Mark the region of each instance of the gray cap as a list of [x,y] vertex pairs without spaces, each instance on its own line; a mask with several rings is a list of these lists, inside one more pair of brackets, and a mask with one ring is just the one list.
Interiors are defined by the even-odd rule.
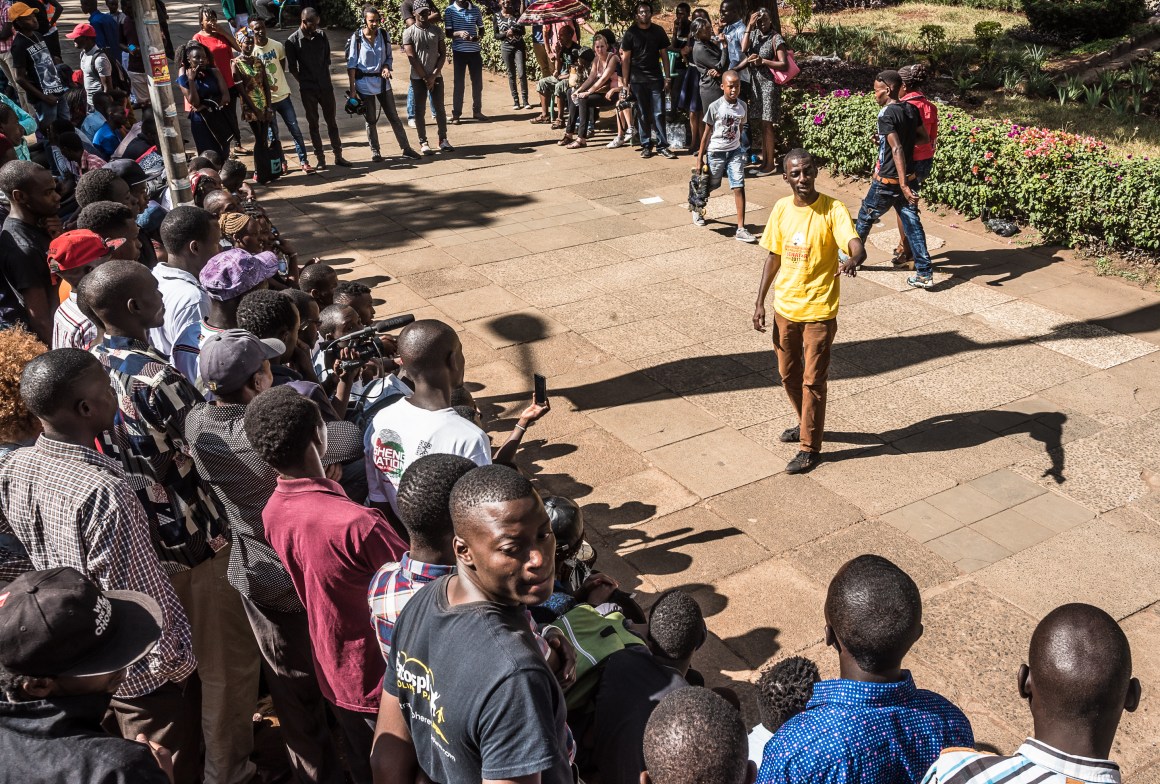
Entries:
[[228,394],[241,389],[262,366],[263,361],[275,359],[282,356],[287,351],[283,342],[274,338],[260,340],[250,332],[240,329],[228,329],[208,336],[201,345],[199,361],[199,372],[206,386],[211,392]]

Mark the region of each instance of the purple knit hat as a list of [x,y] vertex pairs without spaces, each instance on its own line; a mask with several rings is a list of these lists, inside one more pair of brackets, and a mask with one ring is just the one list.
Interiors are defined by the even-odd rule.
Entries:
[[278,261],[274,253],[266,251],[253,255],[241,248],[233,248],[213,256],[202,270],[199,276],[200,282],[211,298],[220,301],[227,301],[240,297],[275,275],[278,271]]

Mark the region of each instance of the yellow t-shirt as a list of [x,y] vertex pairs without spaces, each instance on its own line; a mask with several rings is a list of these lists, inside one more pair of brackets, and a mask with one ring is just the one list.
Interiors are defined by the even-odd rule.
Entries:
[[814,322],[825,321],[836,317],[839,305],[838,250],[848,251],[850,240],[858,237],[851,216],[842,202],[820,193],[814,203],[807,207],[797,207],[792,196],[780,199],[773,209],[760,241],[761,247],[781,257],[781,264],[774,283],[774,311],[789,320],[799,322]]

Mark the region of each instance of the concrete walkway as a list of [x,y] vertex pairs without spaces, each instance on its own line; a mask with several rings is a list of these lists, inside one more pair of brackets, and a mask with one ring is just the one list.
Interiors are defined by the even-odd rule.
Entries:
[[[909,571],[924,591],[927,630],[908,661],[920,686],[939,690],[967,710],[979,740],[1010,753],[1030,730],[1029,713],[1016,694],[1015,677],[1036,620],[1059,603],[1094,602],[1122,620],[1132,643],[1145,701],[1123,722],[1114,753],[1132,783],[1160,781],[1160,641],[1160,488],[1160,453],[1160,295],[1096,276],[1069,252],[1018,246],[957,217],[924,216],[929,234],[946,242],[935,255],[941,285],[933,292],[907,290],[904,273],[889,271],[890,237],[871,239],[869,268],[843,286],[827,423],[826,463],[805,477],[781,472],[796,447],[776,440],[794,418],[780,387],[768,336],[754,332],[749,321],[764,252],[732,240],[732,196],[714,198],[709,228],[694,227],[683,204],[692,159],[642,161],[631,149],[607,150],[605,130],[586,151],[563,151],[554,132],[511,110],[505,80],[488,76],[484,110],[493,120],[450,128],[457,151],[418,162],[371,165],[360,121],[340,115],[354,169],[288,177],[259,196],[298,247],[373,287],[379,318],[398,313],[445,320],[462,332],[470,385],[500,441],[530,396],[532,371],[547,374],[555,408],[529,435],[521,458],[545,491],[567,495],[583,504],[601,567],[648,599],[659,590],[681,586],[699,598],[713,635],[696,664],[716,682],[745,685],[765,664],[794,653],[810,656],[832,677],[837,657],[822,646],[824,589],[839,564],[860,553],[879,552]],[[781,178],[749,180],[749,227],[758,234],[774,202],[789,193]],[[856,210],[865,186],[822,178],[818,186]],[[174,8],[179,30],[195,7]],[[389,128],[382,127],[384,154],[395,152]]]

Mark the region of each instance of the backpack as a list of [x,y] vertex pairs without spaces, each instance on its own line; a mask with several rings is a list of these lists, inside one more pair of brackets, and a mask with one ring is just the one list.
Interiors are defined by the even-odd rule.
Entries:
[[132,89],[131,79],[122,64],[119,56],[115,56],[107,49],[95,47],[97,54],[91,59],[89,76],[95,81],[100,82],[100,76],[97,69],[98,56],[103,55],[110,64],[111,68],[110,83],[111,88],[123,91],[128,95]]
[[568,712],[588,706],[599,684],[603,662],[614,653],[632,645],[646,645],[642,639],[627,628],[627,620],[621,612],[614,612],[602,617],[591,604],[580,604],[548,625],[554,627],[564,633],[574,647],[576,655],[576,681],[565,691]]

